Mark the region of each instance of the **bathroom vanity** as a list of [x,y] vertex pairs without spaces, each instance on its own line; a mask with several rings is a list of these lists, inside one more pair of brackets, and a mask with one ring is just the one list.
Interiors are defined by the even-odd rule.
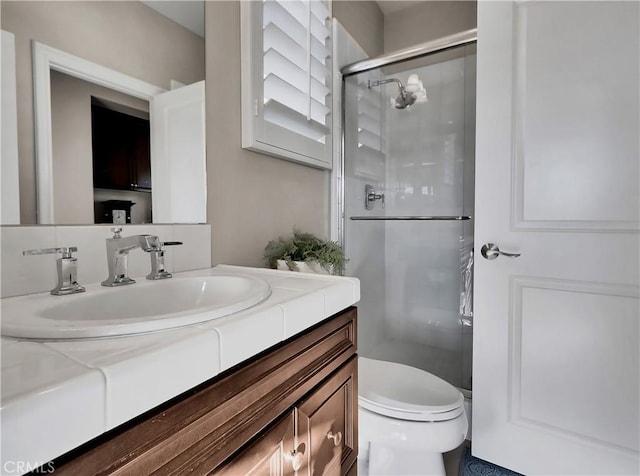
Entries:
[[222,474],[268,473],[273,474],[345,474],[354,470],[357,456],[357,395],[356,308],[350,307],[359,300],[359,281],[354,279],[218,265],[210,269],[175,274],[175,278],[238,274],[266,280],[271,288],[271,297],[245,311],[174,330],[115,338],[38,342],[2,338],[3,395],[1,416],[3,428],[2,453],[3,465],[10,461],[45,464],[60,474],[207,474],[213,471]]
[[157,471],[161,474],[207,474],[214,469],[222,474],[270,474],[269,468],[278,468],[277,474],[293,474],[294,470],[308,474],[345,474],[354,463],[357,453],[356,419],[357,415],[356,362],[356,311],[352,308],[232,369],[132,423],[123,430],[117,430],[106,441],[90,444],[72,456],[71,461],[55,463],[56,474],[150,474]]

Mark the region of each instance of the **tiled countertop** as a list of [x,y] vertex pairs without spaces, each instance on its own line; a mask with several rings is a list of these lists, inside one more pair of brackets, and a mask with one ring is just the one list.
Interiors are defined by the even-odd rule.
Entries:
[[[215,320],[173,330],[134,336],[89,340],[37,342],[1,338],[1,437],[2,473],[20,474],[52,459],[174,397],[264,350],[296,334],[359,301],[360,288],[358,279],[221,265],[213,268],[174,274],[177,276],[205,276],[219,274],[239,274],[259,277],[268,282],[272,290],[271,296],[260,304],[244,311]],[[26,471],[16,471],[19,462]]]

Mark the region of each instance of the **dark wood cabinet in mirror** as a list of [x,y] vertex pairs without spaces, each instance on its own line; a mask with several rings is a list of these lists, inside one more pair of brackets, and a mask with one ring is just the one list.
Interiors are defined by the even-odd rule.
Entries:
[[149,120],[132,116],[128,114],[92,104],[92,140],[93,178],[94,188],[126,190],[151,191],[151,168],[150,163]]

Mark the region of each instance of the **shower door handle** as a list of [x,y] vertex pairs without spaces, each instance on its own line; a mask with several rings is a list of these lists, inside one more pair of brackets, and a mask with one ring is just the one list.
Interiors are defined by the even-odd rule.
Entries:
[[491,260],[496,259],[500,255],[512,258],[516,258],[522,255],[519,253],[513,253],[500,251],[498,245],[491,243],[487,243],[482,246],[481,251],[482,256],[486,259]]

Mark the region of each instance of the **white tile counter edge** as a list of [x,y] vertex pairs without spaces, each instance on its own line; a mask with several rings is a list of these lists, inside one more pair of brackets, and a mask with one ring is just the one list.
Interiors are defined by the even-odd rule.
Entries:
[[2,338],[2,398],[0,410],[2,467],[9,462],[18,461],[30,466],[42,464],[194,387],[227,369],[343,310],[361,300],[359,279],[244,267],[219,265],[212,268],[176,273],[176,277],[240,274],[262,278],[270,284],[273,293],[268,299],[256,306],[236,314],[178,329],[142,335],[106,339],[50,342],[38,343]]

